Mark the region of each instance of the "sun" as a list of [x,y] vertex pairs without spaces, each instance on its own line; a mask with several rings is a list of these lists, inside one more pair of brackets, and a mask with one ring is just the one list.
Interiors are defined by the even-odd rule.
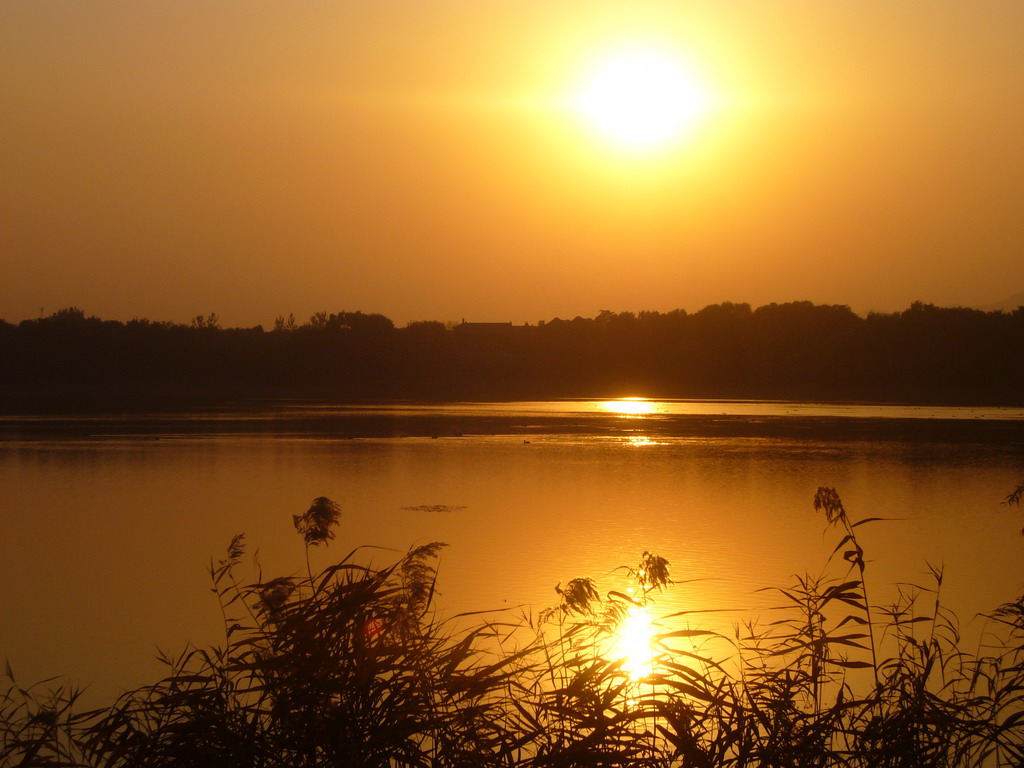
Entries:
[[620,48],[604,53],[594,61],[572,98],[573,107],[584,123],[606,141],[623,149],[643,151],[656,150],[681,140],[693,129],[710,106],[710,95],[681,55],[667,47],[641,44]]

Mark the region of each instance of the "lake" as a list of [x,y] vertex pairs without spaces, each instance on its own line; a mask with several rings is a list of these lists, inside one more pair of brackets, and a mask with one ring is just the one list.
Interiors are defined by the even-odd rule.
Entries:
[[443,540],[438,606],[444,613],[500,608],[535,612],[556,602],[555,584],[588,575],[607,589],[618,585],[616,565],[635,565],[646,549],[668,558],[676,584],[664,601],[666,608],[716,611],[696,620],[726,631],[736,620],[760,614],[777,599],[760,588],[785,585],[794,573],[819,573],[837,540],[811,505],[818,486],[836,487],[852,517],[890,518],[859,529],[874,600],[892,600],[897,582],[927,583],[928,563],[944,566],[943,600],[957,611],[967,636],[981,627],[974,615],[1016,595],[1024,582],[1024,511],[1000,503],[1024,478],[1024,410],[762,402],[617,400],[504,403],[333,405],[285,402],[249,403],[208,411],[101,416],[0,418],[0,509],[4,526],[0,615],[0,647],[22,684],[61,673],[88,687],[90,701],[102,703],[121,690],[157,679],[156,648],[176,653],[186,645],[222,642],[223,632],[205,568],[237,532],[243,531],[265,577],[304,570],[303,546],[291,523],[319,495],[337,500],[344,513],[336,541],[313,553],[314,564],[325,565],[361,545],[375,545],[358,556],[381,565],[413,545]]

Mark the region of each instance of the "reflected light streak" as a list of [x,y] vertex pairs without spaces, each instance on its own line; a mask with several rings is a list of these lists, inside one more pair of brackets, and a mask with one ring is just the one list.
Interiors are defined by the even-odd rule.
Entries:
[[648,611],[640,606],[631,606],[617,632],[617,637],[611,652],[613,658],[623,660],[623,667],[633,682],[641,680],[653,674],[654,660],[654,653],[651,646],[652,632],[652,622]]
[[641,416],[650,414],[655,411],[655,407],[653,403],[643,398],[622,398],[617,400],[603,401],[598,404],[600,408],[610,413],[626,416]]
[[642,447],[655,445],[659,444],[645,436],[638,436],[628,438],[628,445],[632,447]]

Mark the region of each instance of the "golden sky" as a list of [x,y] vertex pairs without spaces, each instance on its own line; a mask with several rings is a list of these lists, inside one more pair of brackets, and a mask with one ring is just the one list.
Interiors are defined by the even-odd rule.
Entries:
[[[400,324],[419,319],[532,322],[600,311],[698,309],[709,303],[809,300],[891,312],[916,301],[988,306],[1024,289],[1024,3],[1017,0],[717,0],[658,2],[443,0],[2,0],[0,9],[0,317],[13,322],[74,304],[103,318],[182,320],[216,311],[225,325],[270,325],[278,314],[355,310],[384,313]],[[666,146],[637,151],[606,139],[572,107],[583,83],[622,46],[671,52],[710,99],[696,121]]]

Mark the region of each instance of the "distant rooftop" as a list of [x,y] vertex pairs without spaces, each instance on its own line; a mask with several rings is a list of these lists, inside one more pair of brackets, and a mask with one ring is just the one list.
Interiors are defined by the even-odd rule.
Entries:
[[453,330],[463,333],[487,333],[506,332],[515,327],[511,321],[507,322],[466,322],[464,318],[461,323],[455,326]]

